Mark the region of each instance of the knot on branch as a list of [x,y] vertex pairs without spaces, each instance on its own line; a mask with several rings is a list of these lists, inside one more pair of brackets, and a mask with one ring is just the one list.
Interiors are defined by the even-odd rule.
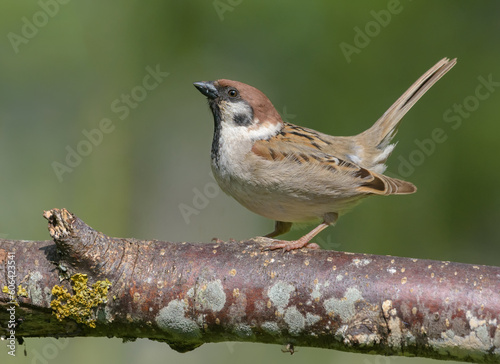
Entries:
[[56,241],[61,241],[65,239],[71,235],[71,226],[75,219],[75,217],[68,210],[64,209],[53,209],[48,211],[44,211],[43,215],[49,222],[48,226],[49,232],[52,238]]
[[94,277],[99,272],[100,262],[106,258],[102,251],[103,243],[107,238],[98,240],[98,237],[103,235],[94,230],[65,208],[62,209],[53,209],[48,211],[44,211],[43,215],[48,221],[48,230],[56,245],[58,256],[57,262],[58,268],[63,270],[65,276],[73,272],[83,273],[87,273]]

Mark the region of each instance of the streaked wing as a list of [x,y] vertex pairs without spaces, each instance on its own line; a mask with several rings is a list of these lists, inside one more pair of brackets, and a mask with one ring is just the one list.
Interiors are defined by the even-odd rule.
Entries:
[[252,150],[254,154],[266,160],[284,163],[299,164],[307,168],[315,167],[329,179],[329,173],[332,179],[340,178],[351,185],[345,187],[351,187],[361,194],[376,194],[381,195],[414,193],[416,189],[414,185],[408,182],[395,179],[373,172],[354,163],[325,152],[325,148],[330,150],[331,142],[313,130],[303,128],[290,124],[286,124],[281,133],[267,140],[259,140],[254,143]]

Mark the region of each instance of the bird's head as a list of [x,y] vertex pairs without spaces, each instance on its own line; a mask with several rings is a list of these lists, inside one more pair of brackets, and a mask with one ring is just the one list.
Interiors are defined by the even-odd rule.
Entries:
[[227,127],[245,127],[249,129],[257,129],[262,126],[269,126],[284,123],[271,102],[262,92],[255,88],[246,84],[240,82],[224,79],[214,81],[209,81],[195,82],[194,85],[202,94],[206,96],[213,114],[216,127],[224,128]]

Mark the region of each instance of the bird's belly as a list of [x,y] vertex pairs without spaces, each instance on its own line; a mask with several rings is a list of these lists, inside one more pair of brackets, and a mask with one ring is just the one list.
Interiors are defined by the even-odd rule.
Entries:
[[315,176],[316,172],[313,167],[296,164],[288,165],[286,167],[258,158],[244,149],[229,151],[221,147],[219,162],[212,160],[212,168],[214,175],[221,189],[251,211],[265,217],[278,221],[298,223],[306,223],[324,219],[326,214],[335,213],[342,214],[358,203],[367,194],[360,194],[350,187],[342,189],[343,183],[332,184],[328,176],[321,175]]
[[230,184],[219,180],[219,184],[223,191],[235,198],[241,204],[251,211],[267,218],[279,221],[299,223],[303,223],[312,222],[324,219],[325,215],[333,212],[341,214],[356,205],[363,196],[353,196],[345,198],[326,196],[322,198],[305,194],[290,193],[285,191],[273,190],[268,190],[259,186],[253,186],[247,183],[242,184],[233,180]]

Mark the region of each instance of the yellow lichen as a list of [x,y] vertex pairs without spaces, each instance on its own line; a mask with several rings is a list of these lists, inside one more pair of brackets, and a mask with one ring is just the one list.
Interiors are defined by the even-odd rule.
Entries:
[[57,285],[52,288],[52,293],[53,299],[51,303],[51,307],[55,316],[61,321],[65,318],[69,318],[73,319],[78,323],[82,323],[92,328],[96,328],[95,319],[95,312],[97,307],[101,304],[107,302],[107,298],[108,290],[112,283],[107,278],[103,281],[98,281],[90,287],[87,286],[88,279],[86,274],[76,274],[71,277],[71,282],[74,294],[69,293],[66,289]]
[[15,304],[13,305],[19,306],[16,295],[15,291],[9,291],[11,290],[7,287],[9,286],[3,286],[2,291],[4,293],[10,296],[10,304]]
[[28,294],[27,289],[22,287],[22,285],[19,285],[18,287],[17,296],[22,297],[28,297]]

